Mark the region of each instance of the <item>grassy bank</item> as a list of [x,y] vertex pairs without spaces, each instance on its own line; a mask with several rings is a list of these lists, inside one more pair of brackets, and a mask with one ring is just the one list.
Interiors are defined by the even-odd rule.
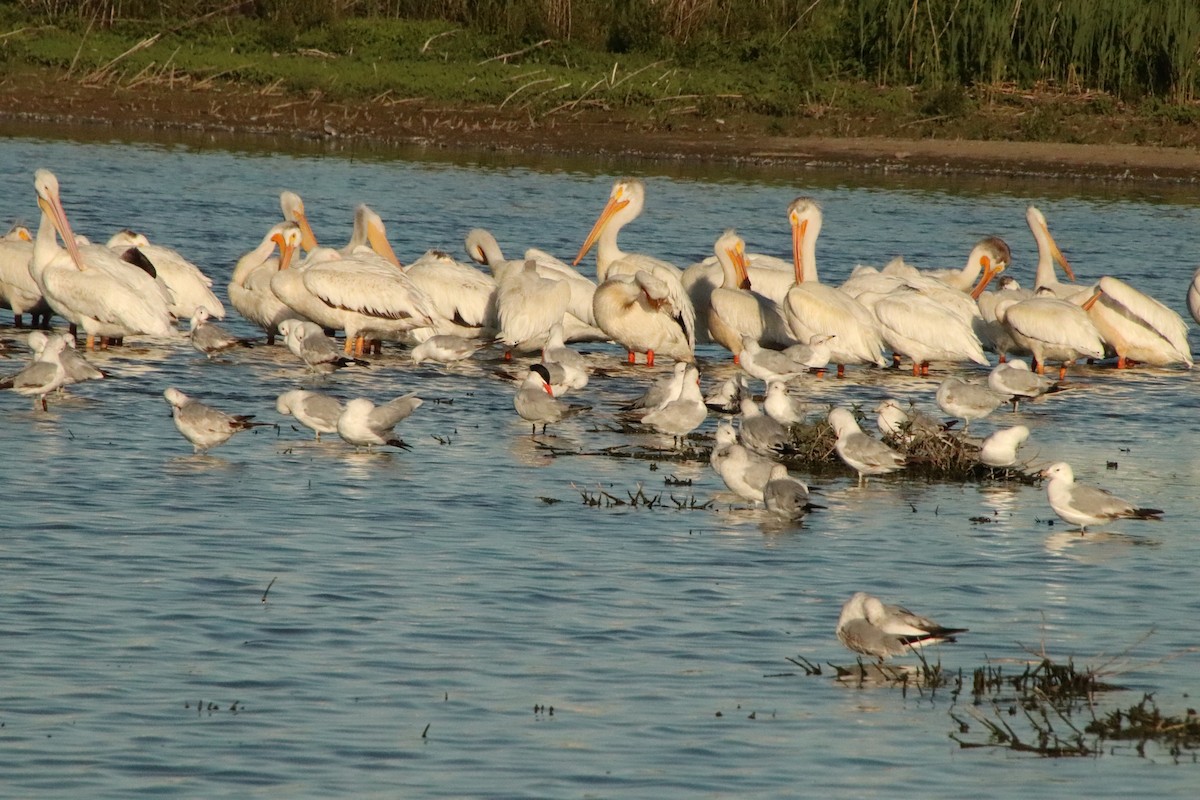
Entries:
[[53,70],[79,84],[135,90],[151,85],[181,90],[228,81],[260,91],[349,102],[414,103],[480,107],[534,125],[598,111],[661,130],[700,119],[775,135],[870,136],[1189,145],[1196,143],[1197,49],[1200,45],[1200,8],[1189,0],[1143,4],[1134,0],[931,0],[918,4],[893,0],[671,0],[652,4],[642,0],[480,0],[279,1],[177,0],[160,4],[133,0],[23,0],[0,3],[0,68],[10,77],[30,69]]

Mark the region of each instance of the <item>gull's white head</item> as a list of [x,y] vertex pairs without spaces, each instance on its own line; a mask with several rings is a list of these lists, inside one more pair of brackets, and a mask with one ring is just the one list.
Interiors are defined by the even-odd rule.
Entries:
[[166,400],[173,408],[181,408],[189,402],[188,396],[179,390],[173,387],[168,387],[163,393]]

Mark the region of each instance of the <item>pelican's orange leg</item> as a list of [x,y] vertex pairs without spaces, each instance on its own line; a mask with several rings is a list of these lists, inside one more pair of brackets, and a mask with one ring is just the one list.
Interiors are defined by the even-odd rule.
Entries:
[[646,367],[654,367],[654,350],[647,350],[647,358]]

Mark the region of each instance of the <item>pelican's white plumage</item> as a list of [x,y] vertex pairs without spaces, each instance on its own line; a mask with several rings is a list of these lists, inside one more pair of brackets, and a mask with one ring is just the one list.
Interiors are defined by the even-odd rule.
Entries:
[[179,319],[188,319],[193,315],[197,307],[204,306],[213,318],[225,319],[225,307],[211,289],[213,282],[200,268],[174,249],[162,245],[151,243],[145,235],[125,228],[114,235],[106,242],[109,248],[119,252],[135,246],[153,265],[159,279],[166,284],[171,296],[170,310]]
[[1100,296],[1087,313],[1106,344],[1118,355],[1118,367],[1123,367],[1130,361],[1158,366],[1182,364],[1189,368],[1194,365],[1187,336],[1187,326],[1181,316],[1157,300],[1139,291],[1123,280],[1110,276],[1103,276],[1098,283]]
[[1060,380],[1064,379],[1067,365],[1082,357],[1099,359],[1104,357],[1104,346],[1100,334],[1086,312],[1087,305],[1096,299],[1096,294],[1082,306],[1068,300],[1060,299],[1047,292],[1039,292],[1038,296],[1015,303],[1002,310],[1001,322],[1018,345],[1032,353],[1039,374],[1043,373],[1048,361],[1060,361]]
[[551,328],[556,325],[561,328],[571,297],[570,287],[565,280],[542,277],[534,260],[526,260],[521,269],[508,272],[496,285],[496,311],[499,322],[499,337],[511,351],[526,352],[540,349],[546,345]]
[[494,334],[496,312],[495,297],[497,282],[494,278],[467,264],[461,263],[441,250],[429,250],[403,270],[408,278],[426,297],[436,332],[478,337]]
[[1190,313],[1193,319],[1200,324],[1200,267],[1194,272],[1192,280],[1189,285],[1186,296],[1186,302]]
[[622,227],[639,216],[644,208],[645,190],[643,181],[625,177],[614,184],[607,203],[585,240],[573,263],[577,265],[593,245],[597,245],[597,289],[594,297],[593,310],[597,326],[627,349],[631,362],[637,352],[647,353],[647,363],[653,365],[654,354],[660,352],[678,360],[692,361],[695,342],[695,310],[682,284],[682,271],[664,260],[640,253],[626,253],[620,250],[616,239]]
[[14,327],[22,327],[24,313],[32,314],[31,325],[36,326],[41,315],[49,313],[49,308],[44,299],[40,288],[31,275],[29,267],[34,248],[33,238],[24,226],[17,226],[0,239],[0,305],[12,310]]
[[[86,258],[76,240],[61,203],[58,180],[49,170],[38,169],[34,182],[42,214],[29,270],[50,306],[61,316],[85,330],[89,349],[93,348],[96,336],[119,338],[137,333],[169,338],[177,335],[169,309],[153,280],[139,269],[123,261],[107,247],[89,246]],[[57,244],[56,234],[63,239],[65,250]]]
[[[302,240],[302,231],[295,222],[285,221],[272,226],[258,246],[241,257],[235,267],[227,289],[231,304],[248,321],[262,328],[266,333],[268,344],[273,344],[275,335],[281,322],[298,316],[296,311],[279,299],[271,287],[271,279],[277,271],[288,268]],[[277,247],[280,255],[274,255]]]
[[[838,364],[840,375],[845,364],[873,364],[884,367],[888,363],[882,353],[883,343],[875,318],[867,308],[840,289],[820,283],[817,277],[815,246],[822,223],[822,213],[816,202],[808,198],[798,198],[789,206],[788,215],[792,229],[795,284],[788,292],[783,305],[784,314],[795,340],[806,343],[814,336],[832,334],[835,338],[830,340],[831,362]],[[806,269],[813,277],[805,277]]]
[[744,337],[749,337],[760,344],[785,346],[793,343],[788,327],[776,302],[754,291],[749,275],[744,241],[734,230],[727,230],[715,242],[714,251],[722,270],[722,282],[710,294],[708,311],[706,317],[709,337],[733,353],[736,360],[740,360]]

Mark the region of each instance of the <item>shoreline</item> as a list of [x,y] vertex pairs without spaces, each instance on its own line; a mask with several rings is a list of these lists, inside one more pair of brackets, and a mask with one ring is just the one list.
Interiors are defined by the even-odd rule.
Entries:
[[11,76],[0,83],[0,122],[16,126],[67,126],[116,131],[132,137],[172,131],[310,140],[325,139],[368,142],[380,146],[430,146],[439,148],[573,156],[623,157],[655,160],[829,168],[898,173],[1059,178],[1168,184],[1193,184],[1200,178],[1200,150],[1191,148],[952,139],[915,139],[772,134],[763,120],[711,120],[692,118],[663,130],[626,115],[597,112],[537,120],[491,107],[455,107],[424,103],[420,98],[376,99],[353,103],[327,101],[319,95],[292,96],[228,84],[211,85],[202,90],[151,85],[130,89],[117,86],[89,86],[47,73]]

